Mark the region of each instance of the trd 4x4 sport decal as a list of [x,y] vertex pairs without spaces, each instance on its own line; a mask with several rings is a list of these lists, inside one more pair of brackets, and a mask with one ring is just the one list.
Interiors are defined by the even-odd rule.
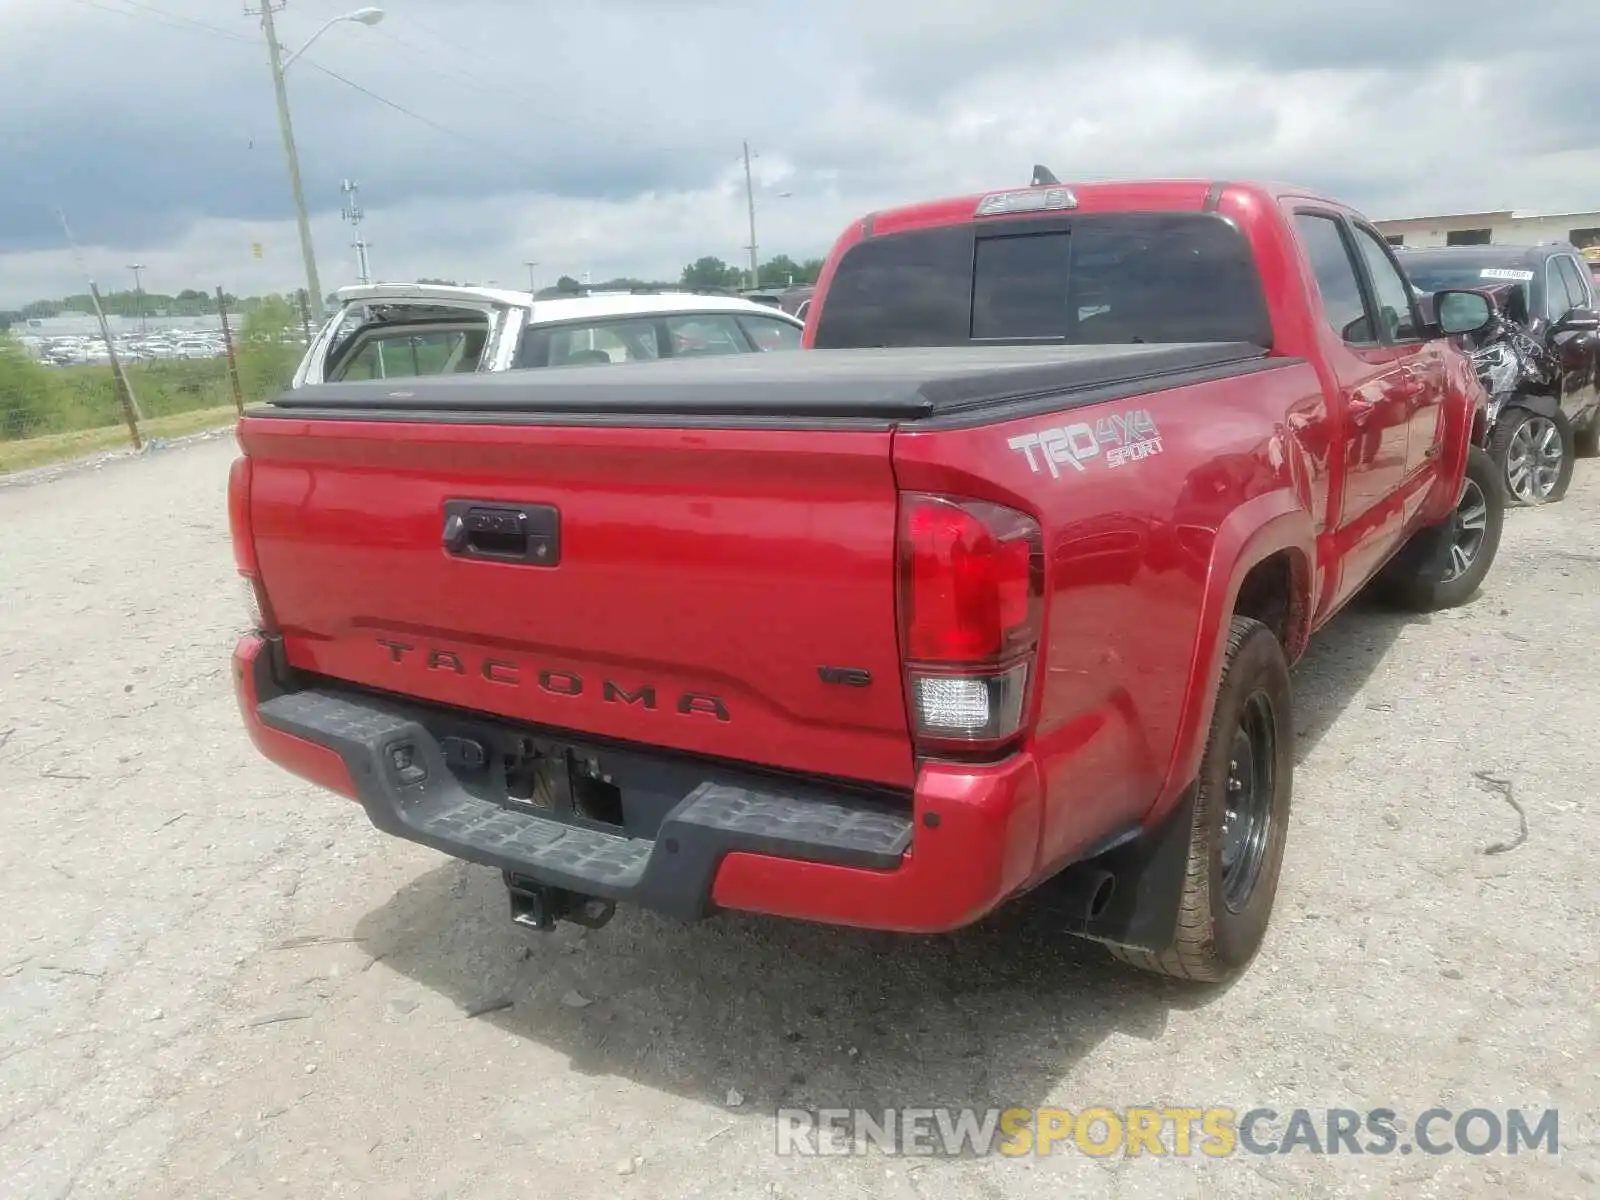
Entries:
[[1062,464],[1083,473],[1092,460],[1103,459],[1106,469],[1113,469],[1161,453],[1163,449],[1158,427],[1148,410],[1141,409],[1099,419],[1093,423],[1081,422],[1047,428],[1010,438],[1007,443],[1013,450],[1023,454],[1034,474],[1047,469],[1053,478],[1060,478]]

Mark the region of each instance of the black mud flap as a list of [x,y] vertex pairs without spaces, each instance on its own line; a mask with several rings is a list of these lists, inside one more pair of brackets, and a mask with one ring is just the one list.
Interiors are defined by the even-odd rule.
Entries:
[[1122,839],[1104,851],[1069,866],[1039,890],[1039,896],[1062,921],[1066,931],[1091,940],[1158,953],[1168,948],[1175,939],[1180,908],[1185,886],[1196,797],[1192,784],[1170,814],[1156,827]]
[[1438,524],[1418,530],[1392,561],[1392,565],[1384,574],[1431,580],[1444,578],[1450,566],[1450,552],[1455,540],[1457,517],[1453,509],[1451,515]]

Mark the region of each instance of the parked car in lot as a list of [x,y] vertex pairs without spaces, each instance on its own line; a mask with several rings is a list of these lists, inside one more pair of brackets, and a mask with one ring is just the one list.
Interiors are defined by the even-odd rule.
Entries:
[[1413,283],[1424,294],[1443,288],[1469,287],[1492,291],[1503,315],[1526,330],[1550,365],[1542,380],[1531,378],[1491,414],[1490,449],[1510,495],[1521,504],[1539,504],[1559,500],[1568,488],[1574,455],[1600,453],[1600,311],[1596,311],[1595,291],[1586,263],[1571,245],[1551,244],[1536,246],[1483,245],[1401,250],[1399,259]]
[[802,322],[778,309],[734,297],[683,292],[597,293],[560,299],[535,299],[530,293],[488,288],[429,285],[372,284],[347,287],[335,293],[338,308],[310,344],[294,376],[293,387],[323,382],[501,372],[514,369],[639,361],[696,355],[799,349]]
[[1484,290],[1497,305],[1493,320],[1485,330],[1460,340],[1488,396],[1489,437],[1486,446],[1498,462],[1512,501],[1521,504],[1538,504],[1560,500],[1569,488],[1574,466],[1570,435],[1556,421],[1529,410],[1524,397],[1554,394],[1560,367],[1545,345],[1529,333],[1525,325],[1505,315],[1507,306],[1519,306],[1517,284],[1504,284]]
[[1262,185],[1161,182],[1036,187],[911,205],[850,224],[825,263],[801,354],[678,358],[641,371],[526,371],[308,385],[246,412],[227,492],[235,557],[253,613],[233,657],[240,713],[258,749],[287,769],[358,801],[380,830],[504,872],[514,920],[541,929],[562,918],[603,925],[619,901],[694,920],[727,909],[901,932],[954,930],[1031,891],[1054,908],[1063,930],[1104,942],[1129,963],[1194,981],[1241,971],[1262,944],[1284,859],[1296,754],[1290,670],[1310,636],[1370,583],[1416,611],[1457,606],[1473,595],[1497,554],[1504,500],[1483,450],[1484,394],[1451,337],[1484,328],[1493,310],[1481,292],[1441,290],[1426,323],[1390,250],[1366,219],[1332,199]]

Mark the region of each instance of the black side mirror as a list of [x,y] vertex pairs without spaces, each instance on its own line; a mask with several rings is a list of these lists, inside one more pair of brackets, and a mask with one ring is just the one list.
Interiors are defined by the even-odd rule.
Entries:
[[1437,327],[1444,336],[1452,336],[1477,333],[1489,325],[1494,313],[1494,306],[1489,297],[1480,292],[1462,289],[1447,289],[1434,292],[1432,305]]
[[1551,333],[1582,332],[1589,332],[1600,330],[1600,311],[1590,308],[1579,307],[1572,309],[1553,326]]

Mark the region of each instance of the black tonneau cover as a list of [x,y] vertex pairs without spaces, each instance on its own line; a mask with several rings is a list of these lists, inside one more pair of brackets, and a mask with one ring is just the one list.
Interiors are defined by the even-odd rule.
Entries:
[[481,374],[317,384],[287,391],[250,415],[410,420],[562,418],[714,418],[908,421],[934,419],[1036,398],[1177,386],[1198,377],[1222,376],[1265,364],[1267,350],[1248,342],[1169,345],[976,346],[794,351],[676,358],[624,364],[530,369]]

